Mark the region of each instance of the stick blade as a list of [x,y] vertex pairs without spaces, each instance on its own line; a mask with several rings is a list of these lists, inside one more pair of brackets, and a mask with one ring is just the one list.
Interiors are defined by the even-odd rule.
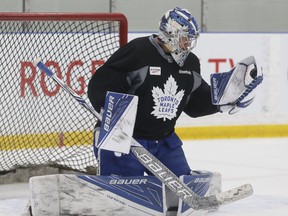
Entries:
[[240,186],[224,192],[219,194],[216,194],[217,200],[223,205],[237,201],[243,199],[252,195],[253,193],[253,188],[251,184],[245,184]]
[[248,197],[253,194],[253,188],[251,184],[245,184],[240,186],[239,186],[229,190],[213,195],[207,197],[203,197],[199,203],[198,201],[197,209],[202,209],[209,210],[217,208],[220,206],[228,204],[245,198]]

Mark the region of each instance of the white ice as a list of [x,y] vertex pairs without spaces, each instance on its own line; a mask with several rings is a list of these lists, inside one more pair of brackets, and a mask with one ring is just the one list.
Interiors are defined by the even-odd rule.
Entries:
[[[209,216],[284,216],[288,215],[288,138],[267,138],[263,139],[240,139],[218,140],[202,140],[184,141],[184,149],[188,160],[192,168],[196,170],[204,170],[220,172],[222,176],[222,183],[223,191],[246,183],[251,183],[254,189],[254,194],[250,197],[240,201],[221,207],[217,212],[209,213]],[[29,195],[29,186],[26,182],[20,184],[0,185],[0,216],[20,216],[27,203]]]

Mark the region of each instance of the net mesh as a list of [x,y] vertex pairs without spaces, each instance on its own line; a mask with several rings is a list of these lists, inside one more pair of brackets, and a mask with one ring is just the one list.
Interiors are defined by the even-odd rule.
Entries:
[[27,16],[23,19],[9,20],[6,15],[4,20],[0,18],[0,43],[1,47],[0,58],[0,172],[1,173],[19,168],[43,165],[55,165],[82,172],[88,173],[89,168],[96,166],[92,143],[93,139],[93,128],[96,122],[95,118],[54,82],[33,66],[33,61],[40,57],[44,63],[74,90],[88,102],[86,93],[89,80],[95,71],[119,48],[121,37],[125,37],[126,32],[120,32],[120,26],[128,23],[111,19],[111,13],[108,20],[104,16],[86,19],[84,14],[77,20],[70,20],[61,14],[49,15],[54,20],[37,20],[37,16],[31,15],[31,21]]

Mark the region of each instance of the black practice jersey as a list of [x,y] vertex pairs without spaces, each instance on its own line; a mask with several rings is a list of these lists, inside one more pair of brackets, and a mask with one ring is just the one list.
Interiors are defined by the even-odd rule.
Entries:
[[212,104],[211,99],[210,86],[204,81],[200,75],[200,65],[198,57],[194,54],[190,53],[186,60],[184,65],[181,67],[174,61],[171,55],[165,53],[158,43],[155,40],[155,35],[135,39],[119,49],[108,59],[106,63],[97,70],[90,81],[88,87],[88,96],[92,104],[98,112],[104,105],[106,92],[111,91],[136,95],[139,97],[137,114],[134,131],[134,138],[154,139],[152,140],[162,139],[170,135],[174,130],[175,125],[178,118],[183,111],[191,117],[197,117],[211,114],[217,112],[217,107]]

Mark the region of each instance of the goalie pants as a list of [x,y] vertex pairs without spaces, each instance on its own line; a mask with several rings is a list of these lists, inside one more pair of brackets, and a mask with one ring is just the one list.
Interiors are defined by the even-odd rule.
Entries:
[[[190,175],[191,171],[182,148],[182,142],[174,132],[171,136],[162,140],[154,140],[136,139],[139,143],[151,153],[167,167],[174,173],[179,177],[181,175]],[[110,175],[133,176],[143,176],[145,171],[148,175],[152,175],[138,160],[132,153],[119,156],[116,156],[114,152],[105,150],[101,150],[96,148],[94,143],[94,152],[98,162],[100,171],[98,174],[101,175]],[[95,142],[98,139],[94,139]]]

